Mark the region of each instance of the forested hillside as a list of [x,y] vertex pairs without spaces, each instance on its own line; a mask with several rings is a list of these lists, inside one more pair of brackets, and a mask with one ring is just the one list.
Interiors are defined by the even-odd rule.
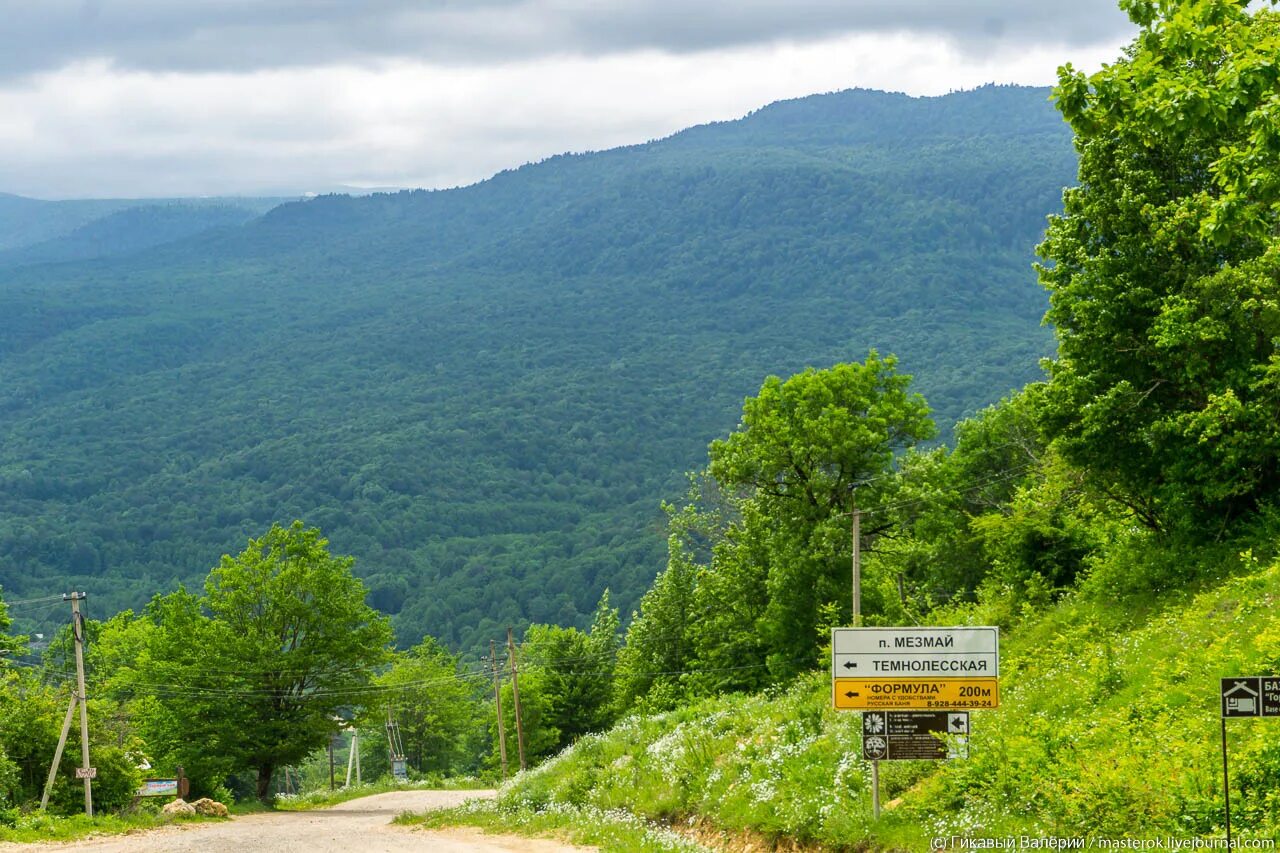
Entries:
[[[217,213],[228,208],[238,208],[246,212],[237,222],[243,222],[289,200],[285,198],[255,197],[218,198],[45,200],[0,193],[0,265],[21,260],[69,260],[117,254],[171,240],[226,223]],[[38,251],[28,257],[26,250],[39,246]],[[69,240],[66,251],[58,250],[64,240]],[[173,225],[178,221],[185,224],[180,230]]]
[[584,625],[606,586],[626,614],[665,562],[661,500],[684,493],[683,473],[701,464],[708,441],[729,431],[762,377],[864,358],[871,347],[896,354],[945,427],[1034,377],[1053,343],[1039,323],[1047,304],[1030,268],[1032,249],[1076,168],[1068,131],[1041,89],[988,87],[934,99],[853,90],[771,105],[740,121],[694,128],[668,139],[614,151],[558,157],[458,190],[319,199],[282,206],[245,225],[215,230],[118,259],[0,270],[0,583],[11,598],[86,588],[91,610],[102,616],[203,576],[218,558],[270,524],[299,518],[324,530],[337,553],[353,554],[376,607],[392,614],[400,642],[412,645],[426,632],[465,648],[527,621]]
[[47,262],[86,260],[122,255],[192,236],[216,228],[241,225],[258,216],[251,208],[228,204],[190,205],[186,204],[138,204],[106,215],[75,228],[70,233],[5,251],[0,251],[0,267]]

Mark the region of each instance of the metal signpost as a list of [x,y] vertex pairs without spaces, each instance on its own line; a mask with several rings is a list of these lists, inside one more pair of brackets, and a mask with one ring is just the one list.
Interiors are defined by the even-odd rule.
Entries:
[[1280,676],[1244,676],[1221,678],[1220,685],[1221,737],[1223,769],[1224,801],[1224,817],[1227,845],[1231,843],[1228,755],[1226,720],[1230,718],[1263,718],[1280,717]]
[[882,760],[939,760],[967,756],[969,726],[968,709],[991,709],[999,706],[999,630],[995,627],[925,627],[835,628],[832,633],[832,705],[839,710],[863,710],[863,757],[872,763],[872,792],[873,814],[879,817],[878,762]]

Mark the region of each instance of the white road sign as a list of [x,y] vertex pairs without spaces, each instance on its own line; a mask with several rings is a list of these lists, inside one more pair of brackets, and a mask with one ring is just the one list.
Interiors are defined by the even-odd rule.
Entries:
[[834,678],[928,678],[993,678],[999,676],[998,627],[887,627],[883,628],[835,628],[832,637],[832,674]]

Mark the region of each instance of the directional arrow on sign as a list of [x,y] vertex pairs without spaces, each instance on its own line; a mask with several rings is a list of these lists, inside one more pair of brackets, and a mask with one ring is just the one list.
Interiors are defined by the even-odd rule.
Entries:
[[854,662],[850,661],[846,661],[842,666],[846,669],[856,669],[858,665]]
[[849,698],[853,698],[858,697],[860,693],[852,691],[847,691],[844,695]]

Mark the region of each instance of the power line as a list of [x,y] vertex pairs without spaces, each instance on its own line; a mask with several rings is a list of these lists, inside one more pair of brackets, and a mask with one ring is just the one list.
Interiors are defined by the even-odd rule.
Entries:
[[55,595],[42,597],[7,601],[0,599],[0,603],[10,608],[40,603],[55,601],[61,604],[62,600],[62,595]]

